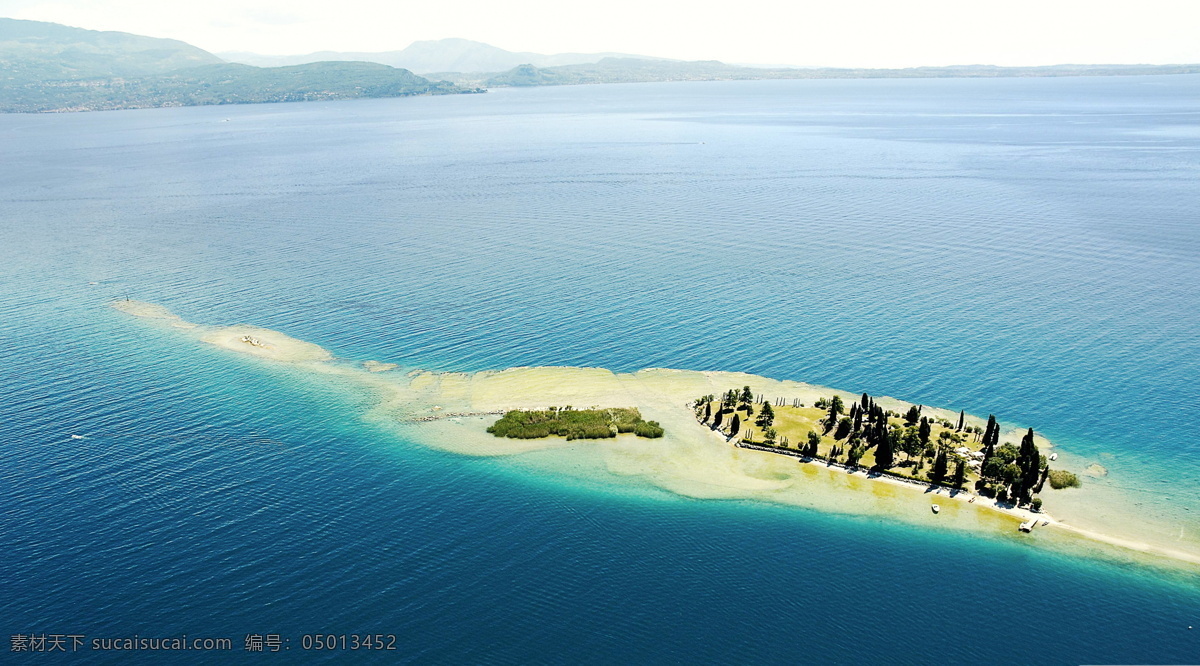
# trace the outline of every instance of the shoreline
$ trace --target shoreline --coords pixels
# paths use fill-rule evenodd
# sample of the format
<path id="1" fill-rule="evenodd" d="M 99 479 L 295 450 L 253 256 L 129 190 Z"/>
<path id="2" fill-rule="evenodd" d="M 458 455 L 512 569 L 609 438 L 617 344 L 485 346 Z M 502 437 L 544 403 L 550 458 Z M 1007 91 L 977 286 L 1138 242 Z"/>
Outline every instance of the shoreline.
<path id="1" fill-rule="evenodd" d="M 993 500 L 961 490 L 941 492 L 941 487 L 821 460 L 806 464 L 800 452 L 736 443 L 696 421 L 687 399 L 745 384 L 766 392 L 798 396 L 807 402 L 832 394 L 853 399 L 853 393 L 798 382 L 774 380 L 744 373 L 651 369 L 619 374 L 601 368 L 525 367 L 465 373 L 406 372 L 393 363 L 339 361 L 323 347 L 256 326 L 204 326 L 185 321 L 161 306 L 137 301 L 109 302 L 114 309 L 200 343 L 239 353 L 263 363 L 283 364 L 349 385 L 356 393 L 368 392 L 371 406 L 361 418 L 385 429 L 427 447 L 478 457 L 515 456 L 539 453 L 550 463 L 546 471 L 604 477 L 618 484 L 623 477 L 651 484 L 672 493 L 700 499 L 747 499 L 806 507 L 825 512 L 885 517 L 924 526 L 1017 536 L 1016 521 L 1036 520 L 1035 532 L 1049 525 L 1089 543 L 1200 566 L 1200 555 L 1125 535 L 1069 524 L 1048 512 L 998 506 Z M 488 420 L 511 409 L 541 409 L 554 405 L 637 407 L 647 420 L 659 420 L 668 434 L 661 439 L 632 442 L 633 436 L 569 442 L 560 437 L 526 440 L 501 439 L 485 432 Z M 919 499 L 934 495 L 948 502 L 937 515 Z M 881 396 L 878 402 L 889 409 L 910 404 Z M 932 413 L 951 415 L 951 411 L 926 407 Z M 581 447 L 590 451 L 585 457 L 573 452 Z M 584 457 L 587 469 L 578 469 Z"/>

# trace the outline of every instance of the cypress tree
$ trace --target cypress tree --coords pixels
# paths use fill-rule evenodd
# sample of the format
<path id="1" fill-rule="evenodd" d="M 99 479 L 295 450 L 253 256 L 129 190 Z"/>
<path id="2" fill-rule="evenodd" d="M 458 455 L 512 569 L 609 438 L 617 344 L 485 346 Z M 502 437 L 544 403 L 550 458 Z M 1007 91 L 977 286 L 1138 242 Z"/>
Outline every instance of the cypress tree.
<path id="1" fill-rule="evenodd" d="M 963 485 L 965 480 L 965 470 L 966 468 L 965 461 L 960 460 L 956 466 L 954 477 L 954 486 L 960 489 Z"/>
<path id="2" fill-rule="evenodd" d="M 965 410 L 960 410 L 960 415 L 956 430 L 960 432 L 963 430 L 965 423 Z"/>
<path id="3" fill-rule="evenodd" d="M 982 442 L 984 446 L 984 454 L 983 465 L 994 455 L 995 445 L 998 439 L 998 426 L 994 415 L 989 415 L 989 419 L 983 435 Z"/>
<path id="4" fill-rule="evenodd" d="M 870 405 L 871 400 L 867 393 L 863 392 L 861 399 L 862 408 L 867 409 Z"/>
<path id="5" fill-rule="evenodd" d="M 702 422 L 707 423 L 711 419 L 712 415 L 712 408 L 711 403 L 705 403 L 704 416 Z"/>
<path id="6" fill-rule="evenodd" d="M 1037 484 L 1033 491 L 1034 494 L 1040 493 L 1042 490 L 1047 479 L 1050 469 L 1048 464 L 1047 466 L 1043 468 L 1041 474 L 1040 479 Z"/>
<path id="7" fill-rule="evenodd" d="M 1021 475 L 1014 487 L 1020 486 L 1017 494 L 1019 501 L 1029 501 L 1032 489 L 1037 485 L 1040 469 L 1040 454 L 1034 442 L 1034 432 L 1030 427 L 1022 440 L 1017 462 L 1018 466 L 1021 470 Z"/>
<path id="8" fill-rule="evenodd" d="M 940 484 L 945 478 L 947 470 L 947 457 L 945 451 L 939 451 L 932 470 L 931 469 L 930 477 L 933 482 Z"/>
<path id="9" fill-rule="evenodd" d="M 722 424 L 723 420 L 723 411 L 718 411 L 715 416 L 714 421 L 712 425 L 712 429 L 715 430 L 719 429 Z"/>
<path id="10" fill-rule="evenodd" d="M 740 417 L 735 413 L 731 422 L 730 431 L 730 437 L 736 437 L 740 430 Z"/>
<path id="11" fill-rule="evenodd" d="M 884 431 L 882 436 L 877 436 L 877 445 L 875 457 L 876 459 L 876 466 L 883 469 L 889 468 L 894 463 L 894 451 L 891 439 Z"/>
<path id="12" fill-rule="evenodd" d="M 931 432 L 931 427 L 927 418 L 922 416 L 920 423 L 919 432 L 919 438 L 923 447 L 927 447 L 929 444 Z"/>

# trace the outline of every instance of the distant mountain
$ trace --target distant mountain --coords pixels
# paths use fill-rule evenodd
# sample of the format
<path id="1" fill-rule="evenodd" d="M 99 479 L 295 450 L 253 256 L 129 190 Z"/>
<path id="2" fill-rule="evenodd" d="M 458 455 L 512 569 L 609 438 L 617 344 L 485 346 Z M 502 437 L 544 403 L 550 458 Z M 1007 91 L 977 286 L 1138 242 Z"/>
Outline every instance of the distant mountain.
<path id="1" fill-rule="evenodd" d="M 223 63 L 217 56 L 181 41 L 148 37 L 119 32 L 104 32 L 88 30 L 51 23 L 0 18 L 0 83 L 80 79 L 86 78 L 143 76 L 203 65 Z"/>
<path id="2" fill-rule="evenodd" d="M 438 72 L 459 72 L 466 73 L 503 71 L 525 64 L 548 67 L 598 62 L 607 57 L 639 58 L 646 60 L 656 60 L 645 56 L 633 56 L 615 53 L 567 53 L 547 55 L 527 52 L 512 52 L 483 43 L 464 39 L 450 38 L 441 40 L 417 41 L 400 51 L 374 52 L 338 52 L 326 51 L 294 56 L 267 56 L 244 52 L 227 52 L 219 55 L 230 61 L 259 66 L 282 66 L 324 61 L 360 61 L 375 62 L 409 70 L 422 75 Z"/>
<path id="3" fill-rule="evenodd" d="M 287 67 L 264 68 L 225 62 L 212 54 L 182 42 L 115 32 L 97 32 L 48 23 L 0 19 L 0 112 L 86 111 L 156 107 L 301 101 L 481 92 L 444 82 L 434 83 L 409 71 L 369 62 L 323 62 Z"/>
<path id="4" fill-rule="evenodd" d="M 670 61 L 629 58 L 606 58 L 596 63 L 546 67 L 523 64 L 508 71 L 487 75 L 448 73 L 436 76 L 461 85 L 494 87 L 680 81 L 790 79 L 903 78 L 980 78 L 1142 75 L 1200 73 L 1200 65 L 1062 65 L 1039 67 L 960 66 L 895 69 L 805 68 L 769 68 L 736 66 L 714 61 Z"/>

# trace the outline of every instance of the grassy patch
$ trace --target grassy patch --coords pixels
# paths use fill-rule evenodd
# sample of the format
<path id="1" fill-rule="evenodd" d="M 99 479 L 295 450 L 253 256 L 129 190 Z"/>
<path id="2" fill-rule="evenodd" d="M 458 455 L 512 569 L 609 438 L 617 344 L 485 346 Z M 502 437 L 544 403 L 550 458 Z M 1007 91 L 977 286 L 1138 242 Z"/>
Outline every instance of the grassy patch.
<path id="1" fill-rule="evenodd" d="M 496 436 L 523 439 L 543 438 L 555 435 L 564 437 L 568 440 L 581 439 L 599 439 L 615 437 L 619 433 L 632 433 L 640 437 L 657 438 L 664 434 L 663 428 L 655 421 L 644 421 L 636 408 L 620 408 L 576 410 L 569 407 L 561 408 L 552 408 L 545 410 L 512 410 L 507 413 L 486 431 Z"/>

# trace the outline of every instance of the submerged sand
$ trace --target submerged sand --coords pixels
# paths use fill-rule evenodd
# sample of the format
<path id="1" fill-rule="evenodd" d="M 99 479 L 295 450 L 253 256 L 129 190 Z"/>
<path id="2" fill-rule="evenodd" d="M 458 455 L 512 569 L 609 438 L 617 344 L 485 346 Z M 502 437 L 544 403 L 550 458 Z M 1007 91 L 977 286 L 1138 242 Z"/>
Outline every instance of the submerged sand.
<path id="1" fill-rule="evenodd" d="M 173 328 L 199 342 L 335 380 L 369 395 L 374 406 L 363 416 L 374 425 L 421 444 L 464 455 L 500 456 L 543 473 L 585 477 L 590 481 L 648 486 L 696 499 L 754 500 L 806 507 L 826 512 L 874 516 L 937 528 L 966 530 L 1060 546 L 1082 543 L 1089 552 L 1101 544 L 1200 565 L 1200 543 L 1182 539 L 1183 533 L 1200 534 L 1200 526 L 1166 523 L 1149 530 L 1130 529 L 1129 517 L 1104 509 L 1089 514 L 1078 490 L 1044 492 L 1047 514 L 998 507 L 986 498 L 924 486 L 799 460 L 774 453 L 740 448 L 697 422 L 688 404 L 701 395 L 722 393 L 733 387 L 750 386 L 755 393 L 809 403 L 834 394 L 853 401 L 855 394 L 793 381 L 780 381 L 743 373 L 651 369 L 620 374 L 600 368 L 532 367 L 470 373 L 396 372 L 397 364 L 372 361 L 356 364 L 339 362 L 325 349 L 272 330 L 251 326 L 201 326 L 187 322 L 160 306 L 136 301 L 117 301 L 112 306 L 128 314 Z M 668 434 L 654 441 L 626 434 L 609 440 L 567 442 L 564 438 L 517 440 L 496 438 L 485 431 L 498 414 L 510 409 L 544 408 L 552 405 L 580 407 L 636 406 L 646 419 L 660 421 Z M 911 404 L 891 398 L 876 399 L 885 408 L 904 412 Z M 1019 534 L 1016 525 L 1036 516 L 1039 527 L 1030 535 Z M 1056 498 L 1074 492 L 1073 501 L 1063 503 L 1070 517 L 1057 514 Z M 925 412 L 956 420 L 958 411 L 925 408 Z M 1179 531 L 1181 539 L 1149 538 Z M 936 516 L 930 509 L 935 502 L 942 508 Z M 1040 438 L 1039 446 L 1048 451 L 1050 443 Z M 1001 441 L 1017 439 L 1015 430 Z"/>

